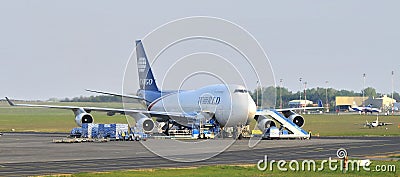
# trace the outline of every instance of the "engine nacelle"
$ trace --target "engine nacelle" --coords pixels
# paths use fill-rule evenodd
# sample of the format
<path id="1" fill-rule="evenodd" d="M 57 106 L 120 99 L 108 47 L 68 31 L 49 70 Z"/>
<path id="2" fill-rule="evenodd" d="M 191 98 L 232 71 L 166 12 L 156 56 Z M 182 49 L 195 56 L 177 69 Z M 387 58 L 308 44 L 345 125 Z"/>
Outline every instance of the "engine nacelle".
<path id="1" fill-rule="evenodd" d="M 289 119 L 295 124 L 300 127 L 302 127 L 304 125 L 305 121 L 303 117 L 301 115 L 297 114 L 292 114 L 287 118 Z"/>
<path id="2" fill-rule="evenodd" d="M 289 119 L 295 124 L 300 127 L 302 127 L 304 125 L 305 121 L 305 119 L 300 115 L 292 111 L 283 111 L 282 113 L 285 117 Z"/>
<path id="3" fill-rule="evenodd" d="M 82 126 L 82 123 L 93 123 L 94 121 L 93 116 L 91 114 L 87 113 L 82 113 L 78 114 L 75 118 L 75 121 L 78 126 Z"/>
<path id="4" fill-rule="evenodd" d="M 257 127 L 263 132 L 267 129 L 273 126 L 276 126 L 275 122 L 271 119 L 264 116 L 259 116 L 258 119 L 257 123 Z"/>
<path id="5" fill-rule="evenodd" d="M 145 132 L 151 132 L 154 128 L 155 125 L 152 119 L 148 118 L 142 118 L 137 121 L 136 126 L 138 129 L 139 130 L 143 130 Z"/>

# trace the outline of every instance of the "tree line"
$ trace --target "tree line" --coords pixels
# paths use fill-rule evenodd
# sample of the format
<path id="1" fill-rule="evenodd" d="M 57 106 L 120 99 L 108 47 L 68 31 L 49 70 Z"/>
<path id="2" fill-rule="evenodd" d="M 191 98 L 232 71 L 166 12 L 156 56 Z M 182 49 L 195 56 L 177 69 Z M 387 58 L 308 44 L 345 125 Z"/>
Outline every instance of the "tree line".
<path id="1" fill-rule="evenodd" d="M 91 96 L 87 97 L 83 96 L 71 98 L 66 98 L 59 101 L 61 102 L 122 102 L 122 98 L 121 97 L 105 95 L 101 95 L 97 96 Z"/>

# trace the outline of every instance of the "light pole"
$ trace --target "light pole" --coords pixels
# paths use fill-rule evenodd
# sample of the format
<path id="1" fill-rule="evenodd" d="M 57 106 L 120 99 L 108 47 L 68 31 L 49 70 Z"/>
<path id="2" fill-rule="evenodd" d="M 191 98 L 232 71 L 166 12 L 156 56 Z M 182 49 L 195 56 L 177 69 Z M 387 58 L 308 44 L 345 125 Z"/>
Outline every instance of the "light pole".
<path id="1" fill-rule="evenodd" d="M 282 85 L 283 79 L 280 79 L 280 90 L 279 88 L 280 92 L 280 109 L 284 108 L 283 107 L 282 98 Z"/>
<path id="2" fill-rule="evenodd" d="M 328 91 L 328 81 L 325 81 L 326 85 L 326 112 L 329 112 L 329 107 L 328 94 L 327 89 Z"/>
<path id="3" fill-rule="evenodd" d="M 306 91 L 307 82 L 304 82 L 304 101 L 305 105 L 304 105 L 306 108 L 307 104 L 306 106 L 307 102 Z"/>
<path id="4" fill-rule="evenodd" d="M 363 83 L 362 98 L 362 103 L 364 108 L 365 106 L 365 102 L 364 98 L 365 92 L 364 94 L 365 90 L 365 85 L 366 75 L 364 72 L 363 77 Z"/>
<path id="5" fill-rule="evenodd" d="M 258 96 L 259 85 L 259 81 L 257 79 L 256 90 L 256 107 L 260 106 L 259 105 L 258 100 L 259 99 Z"/>
<path id="6" fill-rule="evenodd" d="M 394 115 L 394 104 L 393 100 L 394 90 L 394 71 L 392 71 L 392 79 L 391 77 L 392 81 L 392 98 L 391 96 L 392 99 L 391 101 L 392 105 L 391 103 L 392 109 L 392 115 Z"/>
<path id="7" fill-rule="evenodd" d="M 304 107 L 308 106 L 307 105 L 306 91 L 306 87 L 307 83 L 305 80 L 304 85 Z M 304 115 L 306 112 L 306 111 L 304 108 L 303 111 Z"/>
<path id="8" fill-rule="evenodd" d="M 300 84 L 299 97 L 299 107 L 301 107 L 301 98 L 302 92 L 301 94 L 302 86 L 302 79 L 300 76 L 299 80 Z"/>

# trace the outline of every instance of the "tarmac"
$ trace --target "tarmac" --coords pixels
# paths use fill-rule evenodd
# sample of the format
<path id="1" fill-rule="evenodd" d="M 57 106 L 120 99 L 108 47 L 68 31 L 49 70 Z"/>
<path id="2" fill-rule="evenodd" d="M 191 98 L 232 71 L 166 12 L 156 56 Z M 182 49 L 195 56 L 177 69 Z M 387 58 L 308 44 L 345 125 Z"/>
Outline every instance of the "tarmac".
<path id="1" fill-rule="evenodd" d="M 340 148 L 345 148 L 350 158 L 369 159 L 388 159 L 390 154 L 400 154 L 400 137 L 322 137 L 309 140 L 262 140 L 255 147 L 250 148 L 248 139 L 233 141 L 229 139 L 220 139 L 204 141 L 193 141 L 159 140 L 150 139 L 144 142 L 126 141 L 128 142 L 115 141 L 100 143 L 91 142 L 66 144 L 62 143 L 53 143 L 53 139 L 59 139 L 67 136 L 67 134 L 23 133 L 4 133 L 0 138 L 0 176 L 22 176 L 68 174 L 83 172 L 96 172 L 116 170 L 127 170 L 147 168 L 178 167 L 224 164 L 252 164 L 256 165 L 259 160 L 263 160 L 266 154 L 270 160 L 283 160 L 328 159 L 329 157 L 336 158 L 336 151 Z M 154 152 L 148 150 L 145 146 L 150 147 Z"/>

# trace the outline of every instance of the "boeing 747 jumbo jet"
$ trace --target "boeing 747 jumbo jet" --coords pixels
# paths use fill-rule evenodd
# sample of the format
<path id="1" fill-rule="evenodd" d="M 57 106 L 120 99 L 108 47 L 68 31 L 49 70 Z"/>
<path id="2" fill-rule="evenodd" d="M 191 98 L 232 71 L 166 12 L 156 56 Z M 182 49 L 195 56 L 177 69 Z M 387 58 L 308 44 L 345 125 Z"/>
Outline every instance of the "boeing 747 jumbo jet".
<path id="1" fill-rule="evenodd" d="M 87 91 L 141 100 L 146 104 L 148 110 L 132 109 L 124 109 L 89 107 L 47 105 L 16 104 L 6 98 L 11 106 L 18 106 L 37 107 L 52 108 L 72 110 L 75 115 L 75 123 L 80 126 L 84 123 L 93 123 L 94 119 L 90 112 L 95 111 L 107 112 L 107 115 L 113 115 L 117 113 L 128 115 L 134 118 L 136 122 L 135 128 L 139 131 L 147 133 L 152 132 L 155 126 L 152 117 L 155 117 L 157 122 L 165 122 L 163 129 L 165 134 L 168 134 L 168 130 L 173 127 L 183 129 L 189 129 L 207 124 L 211 124 L 217 127 L 234 127 L 238 132 L 242 126 L 248 125 L 251 119 L 256 119 L 258 128 L 263 131 L 272 126 L 276 126 L 274 121 L 277 121 L 284 127 L 295 134 L 297 132 L 301 134 L 308 135 L 305 131 L 300 128 L 304 125 L 304 118 L 300 115 L 293 112 L 296 108 L 290 109 L 267 110 L 257 111 L 255 103 L 246 89 L 246 88 L 240 85 L 228 85 L 220 84 L 204 86 L 195 90 L 189 90 L 163 91 L 158 88 L 145 52 L 142 42 L 139 39 L 136 43 L 137 65 L 139 76 L 139 82 L 140 88 L 136 95 L 125 95 L 113 93 L 91 90 Z M 298 108 L 297 109 L 302 110 L 308 108 Z M 317 109 L 323 107 L 312 107 Z"/>

